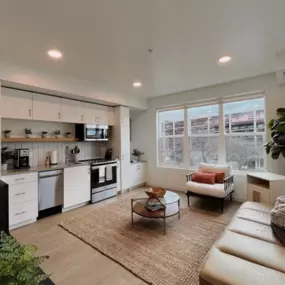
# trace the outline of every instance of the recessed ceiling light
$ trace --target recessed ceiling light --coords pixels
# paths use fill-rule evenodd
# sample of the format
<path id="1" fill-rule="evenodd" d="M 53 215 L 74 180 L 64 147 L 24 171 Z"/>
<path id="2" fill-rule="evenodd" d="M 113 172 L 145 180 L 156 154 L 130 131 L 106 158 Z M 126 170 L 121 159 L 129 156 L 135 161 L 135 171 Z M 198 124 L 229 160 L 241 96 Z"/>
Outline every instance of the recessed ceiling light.
<path id="1" fill-rule="evenodd" d="M 219 58 L 219 63 L 226 63 L 232 60 L 233 59 L 229 56 L 223 56 Z"/>
<path id="2" fill-rule="evenodd" d="M 133 87 L 138 88 L 142 86 L 142 83 L 140 82 L 134 82 L 133 85 Z"/>
<path id="3" fill-rule="evenodd" d="M 62 58 L 63 54 L 58 50 L 49 50 L 47 53 L 50 57 L 54 59 L 58 59 Z"/>

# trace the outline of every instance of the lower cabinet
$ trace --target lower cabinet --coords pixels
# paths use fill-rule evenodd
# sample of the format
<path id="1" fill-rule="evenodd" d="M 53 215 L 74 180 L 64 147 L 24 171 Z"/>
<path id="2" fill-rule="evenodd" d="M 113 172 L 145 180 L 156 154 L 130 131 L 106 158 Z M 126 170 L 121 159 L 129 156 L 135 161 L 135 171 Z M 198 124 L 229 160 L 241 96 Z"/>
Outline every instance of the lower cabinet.
<path id="1" fill-rule="evenodd" d="M 38 216 L 38 174 L 36 171 L 35 173 L 12 175 L 2 177 L 2 180 L 9 185 L 9 228 L 13 229 L 32 222 L 35 222 Z"/>
<path id="2" fill-rule="evenodd" d="M 85 203 L 91 200 L 90 181 L 90 165 L 83 165 L 64 169 L 64 209 L 76 206 L 77 205 Z"/>
<path id="3" fill-rule="evenodd" d="M 130 168 L 131 186 L 132 187 L 146 183 L 146 163 L 142 162 L 140 163 L 132 163 Z"/>

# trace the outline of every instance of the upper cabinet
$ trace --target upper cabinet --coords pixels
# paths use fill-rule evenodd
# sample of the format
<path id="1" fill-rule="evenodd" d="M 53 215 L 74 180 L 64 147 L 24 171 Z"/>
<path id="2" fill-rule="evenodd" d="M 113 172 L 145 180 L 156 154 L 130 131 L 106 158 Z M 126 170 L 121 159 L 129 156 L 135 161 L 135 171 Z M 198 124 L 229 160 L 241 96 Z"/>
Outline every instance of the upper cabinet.
<path id="1" fill-rule="evenodd" d="M 2 88 L 1 93 L 2 97 L 1 102 L 1 116 L 5 118 L 21 119 L 25 119 L 29 120 L 33 119 L 33 96 L 31 92 L 21 91 L 8 88 Z"/>
<path id="2" fill-rule="evenodd" d="M 81 102 L 67 99 L 62 99 L 61 110 L 61 120 L 62 122 L 77 123 L 84 123 L 84 116 L 82 113 L 81 107 L 82 103 Z"/>
<path id="3" fill-rule="evenodd" d="M 113 125 L 113 108 L 90 103 L 87 103 L 79 101 L 52 96 L 23 91 L 16 90 L 8 88 L 2 88 L 1 113 L 0 115 L 4 118 L 23 119 L 31 119 L 43 121 L 63 122 L 70 123 L 81 123 L 96 124 Z"/>
<path id="4" fill-rule="evenodd" d="M 130 115 L 129 108 L 125 107 L 121 107 L 120 122 L 122 125 L 129 126 L 130 124 Z"/>
<path id="5" fill-rule="evenodd" d="M 38 94 L 34 94 L 33 97 L 33 120 L 52 121 L 61 121 L 61 98 L 50 96 Z"/>

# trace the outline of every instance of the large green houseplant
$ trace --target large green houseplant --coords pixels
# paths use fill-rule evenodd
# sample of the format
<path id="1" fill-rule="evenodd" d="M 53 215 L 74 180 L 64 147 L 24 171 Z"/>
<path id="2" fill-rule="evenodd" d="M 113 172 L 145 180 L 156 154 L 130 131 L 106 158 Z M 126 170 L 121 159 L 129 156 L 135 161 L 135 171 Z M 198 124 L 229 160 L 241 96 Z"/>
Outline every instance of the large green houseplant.
<path id="1" fill-rule="evenodd" d="M 277 115 L 277 119 L 271 119 L 268 124 L 268 128 L 272 131 L 271 132 L 272 141 L 268 142 L 265 146 L 266 152 L 267 154 L 271 154 L 272 159 L 278 159 L 281 153 L 285 158 L 285 108 L 280 108 L 276 110 Z"/>
<path id="2" fill-rule="evenodd" d="M 35 256 L 36 247 L 29 245 L 23 245 L 18 242 L 11 236 L 2 231 L 0 234 L 0 285 L 39 285 L 44 280 L 48 278 L 48 276 L 42 273 L 39 269 L 40 264 L 48 257 L 46 256 Z"/>

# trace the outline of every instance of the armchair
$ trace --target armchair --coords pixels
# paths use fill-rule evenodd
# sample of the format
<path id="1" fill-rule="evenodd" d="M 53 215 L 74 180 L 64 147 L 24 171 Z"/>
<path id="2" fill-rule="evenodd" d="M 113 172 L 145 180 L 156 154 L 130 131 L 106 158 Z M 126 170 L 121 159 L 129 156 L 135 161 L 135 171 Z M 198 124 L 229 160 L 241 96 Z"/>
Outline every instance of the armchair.
<path id="1" fill-rule="evenodd" d="M 224 207 L 224 202 L 228 197 L 232 202 L 232 197 L 234 190 L 234 185 L 233 176 L 231 173 L 231 167 L 226 165 L 217 165 L 204 163 L 200 163 L 198 170 L 200 172 L 225 172 L 225 177 L 223 183 L 207 184 L 195 182 L 192 181 L 192 175 L 195 173 L 193 172 L 186 175 L 186 190 L 185 194 L 187 195 L 188 201 L 188 206 L 190 206 L 190 196 L 202 198 L 209 198 L 219 200 L 221 208 L 221 213 L 223 213 Z"/>

